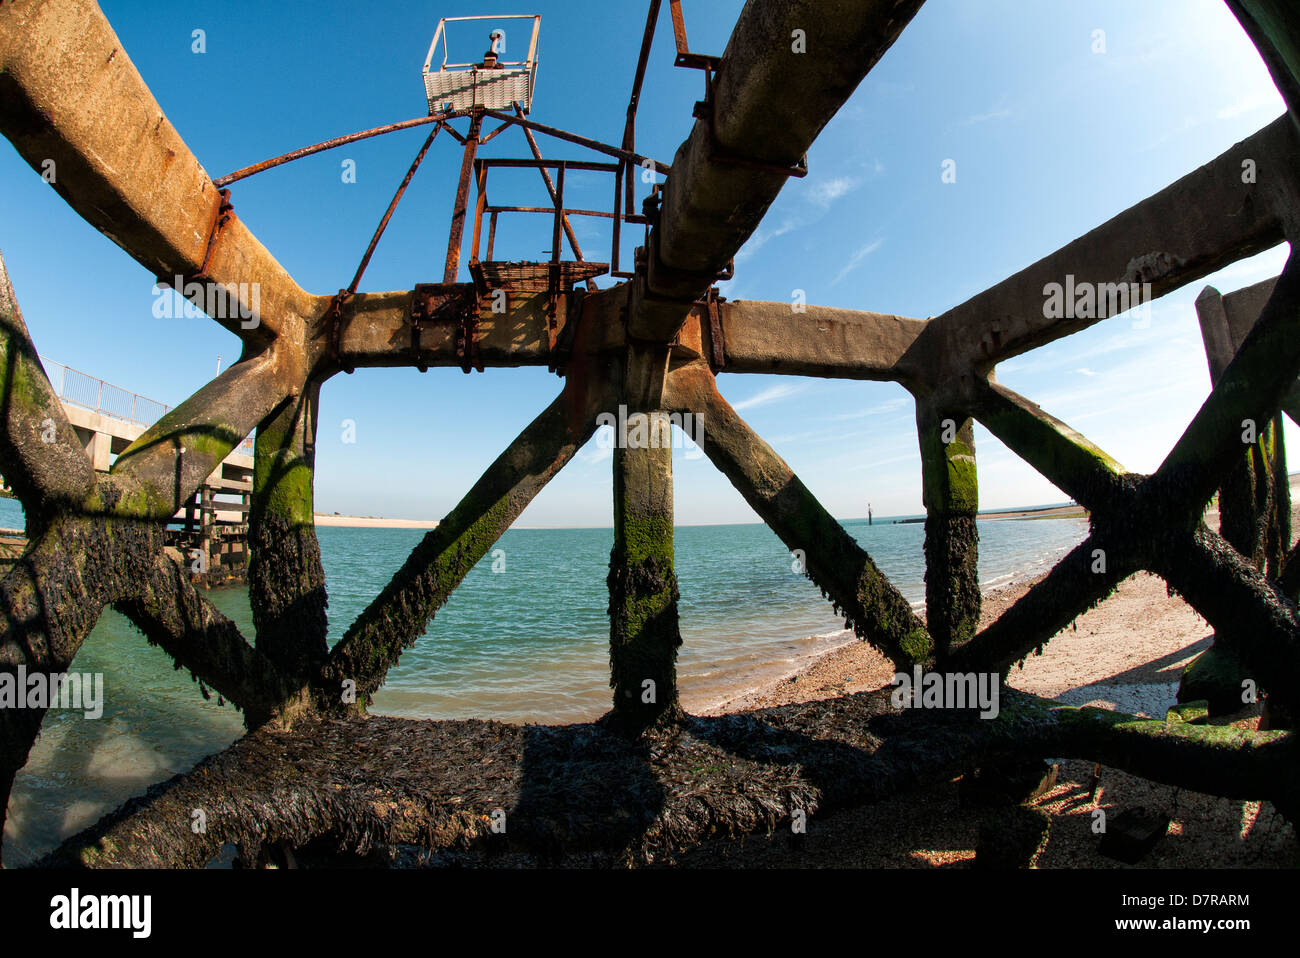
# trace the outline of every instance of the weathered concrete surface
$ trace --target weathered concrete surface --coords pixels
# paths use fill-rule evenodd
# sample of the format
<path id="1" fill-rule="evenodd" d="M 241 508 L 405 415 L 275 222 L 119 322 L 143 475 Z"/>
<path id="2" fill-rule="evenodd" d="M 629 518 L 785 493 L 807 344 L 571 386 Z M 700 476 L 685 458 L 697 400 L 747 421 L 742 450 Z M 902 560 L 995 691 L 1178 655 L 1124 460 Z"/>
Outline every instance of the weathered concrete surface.
<path id="1" fill-rule="evenodd" d="M 1173 552 L 1167 547 L 1147 556 L 1148 566 L 1186 599 L 1215 629 L 1216 640 L 1239 659 L 1257 683 L 1291 715 L 1300 710 L 1300 614 L 1293 603 L 1285 599 L 1265 575 L 1226 542 L 1202 525 L 1190 540 L 1181 542 Z"/>
<path id="2" fill-rule="evenodd" d="M 0 255 L 0 433 L 0 459 L 4 476 L 39 525 L 57 509 L 82 502 L 93 486 L 94 473 L 42 367 L 29 334 L 4 265 Z"/>
<path id="3" fill-rule="evenodd" d="M 1158 470 L 1167 479 L 1168 510 L 1200 513 L 1242 450 L 1242 424 L 1248 420 L 1259 426 L 1275 416 L 1300 370 L 1300 269 L 1294 254 L 1289 259 L 1262 313 L 1207 399 Z"/>
<path id="4" fill-rule="evenodd" d="M 319 383 L 308 383 L 296 399 L 263 422 L 257 431 L 253 491 L 250 501 L 248 542 L 250 551 L 248 575 L 249 593 L 256 632 L 256 647 L 285 674 L 305 683 L 325 662 L 328 655 L 325 576 L 314 524 L 314 475 Z"/>
<path id="5" fill-rule="evenodd" d="M 1281 414 L 1256 425 L 1257 440 L 1247 444 L 1219 487 L 1220 533 L 1239 552 L 1274 580 L 1280 578 L 1282 562 L 1290 548 L 1291 510 L 1289 482 L 1286 467 Z M 1197 297 L 1196 306 L 1213 384 L 1217 384 L 1249 333 L 1272 292 L 1276 281 L 1270 280 L 1223 298 L 1210 286 Z"/>
<path id="6" fill-rule="evenodd" d="M 1297 233 L 1299 135 L 1285 117 L 1171 187 L 934 322 L 826 311 L 780 316 L 789 306 L 728 304 L 722 318 L 732 370 L 901 380 L 918 398 L 919 425 L 939 415 L 987 417 L 1009 445 L 1096 511 L 1093 536 L 992 628 L 964 645 L 969 570 L 975 487 L 961 451 L 937 450 L 922 426 L 927 498 L 927 575 L 956 592 L 941 638 L 974 671 L 1025 653 L 1135 567 L 1156 569 L 1214 623 L 1240 618 L 1242 659 L 1291 706 L 1300 687 L 1300 626 L 1293 606 L 1195 518 L 1233 456 L 1234 417 L 1272 415 L 1300 371 L 1296 281 L 1289 269 L 1212 397 L 1155 478 L 1133 477 L 1076 433 L 987 379 L 995 362 L 1082 328 L 1107 314 L 1048 321 L 1042 310 L 1047 282 L 1150 282 L 1156 295 Z M 266 435 L 259 483 L 268 555 L 278 530 L 303 529 L 310 519 L 310 449 L 280 417 L 312 378 L 338 372 L 328 352 L 328 298 L 304 294 L 234 217 L 213 234 L 219 202 L 211 183 L 161 113 L 97 9 L 85 0 L 0 4 L 0 127 L 35 168 L 56 159 L 56 186 L 76 209 L 157 275 L 192 274 L 207 257 L 210 278 L 260 286 L 260 323 L 235 329 L 249 347 L 243 361 L 143 436 L 112 474 L 52 518 L 0 586 L 8 618 L 0 631 L 0 664 L 53 668 L 72 657 L 105 602 L 128 608 L 153 639 L 246 702 L 254 725 L 302 692 L 193 594 L 169 585 L 176 568 L 159 565 L 157 528 L 241 437 L 260 423 Z M 791 548 L 804 550 L 810 574 L 862 634 L 903 666 L 931 659 L 936 647 L 897 591 L 782 462 L 721 399 L 703 362 L 705 330 L 696 301 L 760 221 L 787 178 L 760 165 L 791 165 L 918 9 L 920 0 L 751 0 L 740 17 L 712 92 L 715 123 L 698 122 L 677 157 L 649 243 L 648 277 L 584 299 L 564 394 L 503 454 L 434 535 L 429 536 L 319 670 L 320 603 L 301 609 L 309 646 L 266 645 L 316 693 L 295 718 L 338 710 L 341 683 L 356 681 L 359 708 L 474 562 L 592 431 L 595 413 L 620 400 L 705 414 L 706 452 Z M 1214 751 L 1181 750 L 1158 723 L 1137 736 L 1126 726 L 1087 753 L 1139 764 L 1144 775 L 1212 790 L 1294 778 L 1294 754 L 1227 736 L 1213 739 Z M 660 564 L 631 588 L 611 575 L 612 597 L 636 597 L 620 614 L 629 636 L 671 609 L 671 492 L 657 455 L 621 457 L 622 512 L 651 529 L 644 537 L 625 521 L 614 571 L 636 573 L 635 548 Z M 300 813 L 249 778 L 250 794 L 227 798 L 239 841 L 261 842 L 267 816 L 290 838 L 337 828 L 364 843 L 372 835 L 476 837 L 482 824 L 430 816 L 408 792 L 386 792 L 417 824 L 338 799 L 321 799 L 322 813 Z M 344 334 L 343 365 L 439 364 L 454 359 L 454 330 L 439 331 L 415 354 L 405 322 L 409 293 L 356 298 Z M 550 361 L 535 299 L 484 325 L 480 353 L 495 366 Z M 267 582 L 264 623 L 271 634 L 318 585 L 309 541 L 299 538 Z M 1273 0 L 1232 0 L 1260 15 L 1271 67 L 1294 80 L 1296 20 Z M 944 731 L 929 726 L 923 748 L 907 746 L 867 772 L 838 757 L 823 769 L 871 776 L 868 792 L 925 753 L 970 765 L 971 750 L 943 751 Z M 40 725 L 36 712 L 0 723 L 0 802 Z M 44 453 L 5 441 L 0 453 L 27 470 L 29 497 L 39 496 Z M 660 831 L 759 821 L 752 810 L 667 819 Z M 669 629 L 655 626 L 654 661 L 670 679 Z M 755 748 L 768 732 L 754 731 L 726 739 L 729 752 Z M 551 764 L 567 744 L 560 734 L 533 748 Z M 329 781 L 328 751 L 301 760 Z M 1104 575 L 1090 569 L 1094 545 L 1110 551 Z M 819 748 L 800 739 L 785 752 L 802 760 Z M 368 723 L 320 723 L 326 748 L 331 733 Z M 1246 158 L 1259 167 L 1258 184 L 1241 177 Z M 805 31 L 807 54 L 791 49 L 796 29 Z M 1069 722 L 1073 733 L 1098 725 L 1087 717 Z M 1058 736 L 1047 754 L 1070 754 Z M 1019 726 L 1015 747 L 1033 736 Z"/>
<path id="7" fill-rule="evenodd" d="M 1084 437 L 1028 399 L 995 382 L 986 382 L 976 389 L 973 411 L 976 418 L 1009 448 L 1076 501 L 1090 509 L 1096 509 L 1112 501 L 1123 492 L 1122 479 L 1126 472 L 1123 466 Z"/>
<path id="8" fill-rule="evenodd" d="M 608 579 L 609 592 L 611 687 L 614 691 L 612 721 L 620 727 L 641 730 L 663 716 L 679 713 L 675 665 L 677 650 L 682 642 L 678 626 L 678 587 L 674 569 L 672 442 L 671 427 L 666 416 L 640 413 L 641 420 L 629 422 L 629 436 L 635 441 L 638 425 L 644 424 L 645 445 L 613 449 L 614 537 Z"/>
<path id="9" fill-rule="evenodd" d="M 739 300 L 721 303 L 721 317 L 726 360 L 725 372 L 779 374 L 885 381 L 898 380 L 899 374 L 895 367 L 924 329 L 925 321 L 904 317 L 811 305 L 796 310 L 791 303 L 746 301 Z"/>
<path id="10" fill-rule="evenodd" d="M 294 394 L 296 386 L 283 384 L 287 377 L 282 359 L 288 348 L 273 349 L 235 364 L 153 425 L 120 454 L 110 474 L 110 480 L 142 487 L 147 497 L 143 502 L 135 498 L 119 504 L 137 518 L 167 519 L 174 515 L 222 462 L 262 420 Z"/>
<path id="11" fill-rule="evenodd" d="M 921 448 L 923 504 L 926 510 L 924 549 L 926 561 L 926 627 L 934 643 L 936 658 L 941 665 L 952 650 L 973 638 L 978 625 L 982 600 L 978 572 L 978 487 L 973 422 L 960 413 L 919 401 L 916 413 L 918 436 Z"/>
<path id="12" fill-rule="evenodd" d="M 97 5 L 89 0 L 32 0 L 28 2 L 0 4 L 0 130 L 38 174 L 46 171 L 46 161 L 54 161 L 54 187 L 76 211 L 157 277 L 194 276 L 203 263 L 220 201 L 217 189 L 161 110 Z M 311 313 L 312 301 L 235 217 L 223 227 L 212 249 L 206 276 L 218 283 L 258 283 L 259 301 L 241 300 L 253 320 L 233 316 L 217 321 L 249 342 L 265 344 L 280 331 L 299 324 Z"/>
<path id="13" fill-rule="evenodd" d="M 344 324 L 339 347 L 343 363 L 351 368 L 411 366 L 445 367 L 461 365 L 456 352 L 457 326 L 449 324 L 429 327 L 421 331 L 419 354 L 413 350 L 410 317 L 412 291 L 359 293 L 343 307 Z M 505 313 L 494 313 L 490 296 L 481 303 L 477 336 L 479 356 L 486 367 L 546 366 L 551 358 L 548 337 L 547 298 L 545 293 L 513 292 L 507 296 Z M 318 363 L 328 363 L 326 335 L 308 347 Z M 569 295 L 561 294 L 557 312 L 562 321 L 567 314 Z"/>
<path id="14" fill-rule="evenodd" d="M 1005 676 L 1013 665 L 1042 649 L 1049 639 L 1071 623 L 1076 617 L 1106 599 L 1127 576 L 1138 570 L 1140 562 L 1131 549 L 1108 550 L 1104 539 L 1092 534 L 1056 563 L 1047 575 L 1033 586 L 996 620 L 950 656 L 946 667 L 955 672 L 995 671 Z M 1099 547 L 1106 554 L 1105 566 L 1099 566 L 1096 551 Z"/>
<path id="15" fill-rule="evenodd" d="M 150 643 L 161 648 L 178 664 L 246 713 L 248 728 L 257 728 L 271 717 L 272 709 L 291 695 L 291 688 L 283 682 L 275 663 L 248 644 L 235 623 L 215 608 L 190 582 L 187 574 L 169 555 L 159 555 L 138 597 L 119 600 L 114 607 L 136 625 Z"/>

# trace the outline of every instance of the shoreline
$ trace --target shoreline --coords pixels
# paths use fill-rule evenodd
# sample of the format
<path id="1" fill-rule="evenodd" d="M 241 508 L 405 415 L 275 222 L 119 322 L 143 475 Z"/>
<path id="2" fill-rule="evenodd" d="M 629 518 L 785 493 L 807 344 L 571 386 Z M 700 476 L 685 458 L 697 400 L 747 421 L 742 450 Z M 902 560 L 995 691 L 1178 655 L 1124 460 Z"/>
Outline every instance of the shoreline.
<path id="1" fill-rule="evenodd" d="M 693 696 L 683 692 L 683 706 L 689 711 L 708 716 L 806 701 L 877 689 L 887 685 L 896 672 L 893 663 L 850 630 L 845 630 L 843 642 L 813 654 L 807 661 L 776 676 L 724 697 Z M 1048 573 L 1037 569 L 1024 569 L 1012 574 L 1011 580 L 982 588 L 981 629 L 989 624 Z M 924 606 L 922 602 L 916 610 L 924 619 Z"/>

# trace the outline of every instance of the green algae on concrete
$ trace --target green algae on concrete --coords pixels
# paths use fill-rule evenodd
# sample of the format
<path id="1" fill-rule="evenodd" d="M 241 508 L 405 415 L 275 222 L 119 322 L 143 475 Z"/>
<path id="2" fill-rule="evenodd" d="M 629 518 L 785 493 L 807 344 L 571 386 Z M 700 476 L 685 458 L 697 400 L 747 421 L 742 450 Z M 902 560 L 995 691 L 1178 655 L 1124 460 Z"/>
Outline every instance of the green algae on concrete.
<path id="1" fill-rule="evenodd" d="M 679 710 L 675 663 L 681 640 L 678 618 L 678 586 L 674 567 L 672 453 L 670 440 L 631 448 L 615 448 L 613 457 L 614 511 L 614 539 L 607 582 L 609 591 L 611 687 L 613 691 L 612 723 L 637 731 Z M 657 438 L 670 439 L 668 421 L 652 416 L 650 428 L 659 431 Z"/>

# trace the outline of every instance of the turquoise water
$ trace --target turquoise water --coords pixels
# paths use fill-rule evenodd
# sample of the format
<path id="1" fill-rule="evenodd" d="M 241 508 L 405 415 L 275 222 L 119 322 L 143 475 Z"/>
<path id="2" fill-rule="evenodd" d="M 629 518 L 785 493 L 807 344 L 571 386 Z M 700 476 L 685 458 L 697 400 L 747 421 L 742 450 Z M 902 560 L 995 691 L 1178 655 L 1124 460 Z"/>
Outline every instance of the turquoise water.
<path id="1" fill-rule="evenodd" d="M 511 529 L 467 577 L 414 648 L 405 652 L 375 700 L 375 712 L 427 718 L 491 717 L 514 722 L 567 722 L 593 719 L 608 709 L 608 625 L 605 580 L 612 537 L 610 529 Z M 230 743 L 243 731 L 238 712 L 202 698 L 196 685 L 117 613 L 107 609 L 72 665 L 75 672 L 104 672 L 104 717 L 88 721 L 78 713 L 51 711 L 27 767 L 16 782 L 6 833 L 6 864 L 40 853 L 151 783 L 189 769 L 198 759 Z M 697 710 L 793 671 L 817 654 L 852 639 L 810 580 L 792 569 L 794 559 L 768 527 L 758 525 L 678 527 L 675 557 L 681 593 L 680 687 L 686 707 Z M 318 532 L 329 591 L 329 641 L 336 641 L 424 535 L 421 530 L 321 528 Z M 987 587 L 1041 571 L 1086 535 L 1083 520 L 980 521 L 980 576 Z M 922 524 L 843 523 L 907 598 L 919 606 L 923 598 Z M 245 587 L 210 590 L 209 598 L 252 637 L 253 631 Z M 21 510 L 12 500 L 0 500 L 0 527 L 22 528 Z"/>

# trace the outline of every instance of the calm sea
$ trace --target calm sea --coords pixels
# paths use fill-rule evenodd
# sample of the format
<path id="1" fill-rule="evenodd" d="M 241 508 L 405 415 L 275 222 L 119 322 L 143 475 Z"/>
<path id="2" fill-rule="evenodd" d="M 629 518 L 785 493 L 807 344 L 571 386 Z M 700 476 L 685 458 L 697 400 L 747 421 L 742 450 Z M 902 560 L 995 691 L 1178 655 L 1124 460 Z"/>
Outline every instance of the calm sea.
<path id="1" fill-rule="evenodd" d="M 609 708 L 606 577 L 612 534 L 610 529 L 511 529 L 466 578 L 414 648 L 406 651 L 376 698 L 374 712 L 426 718 L 491 717 L 512 722 L 568 722 L 594 719 Z M 125 618 L 107 609 L 74 662 L 72 671 L 104 673 L 103 717 L 87 721 L 80 713 L 50 712 L 29 763 L 16 782 L 6 830 L 6 865 L 39 854 L 148 785 L 191 768 L 200 758 L 229 744 L 243 731 L 238 712 L 203 699 L 186 672 L 175 672 L 167 655 L 149 646 Z M 791 554 L 765 525 L 679 527 L 676 531 L 676 561 L 681 593 L 680 687 L 687 708 L 700 709 L 795 670 L 814 655 L 852 640 L 811 581 L 794 570 Z M 336 641 L 424 535 L 420 530 L 321 528 L 318 532 L 329 591 L 329 640 Z M 1087 523 L 1077 519 L 980 521 L 980 576 L 987 588 L 1042 571 L 1085 536 Z M 843 523 L 905 595 L 919 607 L 923 597 L 923 525 L 850 520 Z M 212 589 L 208 597 L 251 636 L 253 631 L 246 588 Z M 22 528 L 21 510 L 13 500 L 0 500 L 0 527 Z"/>

